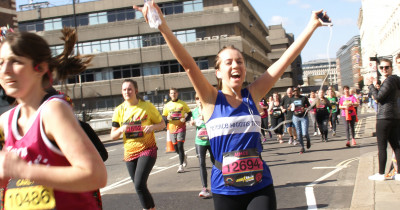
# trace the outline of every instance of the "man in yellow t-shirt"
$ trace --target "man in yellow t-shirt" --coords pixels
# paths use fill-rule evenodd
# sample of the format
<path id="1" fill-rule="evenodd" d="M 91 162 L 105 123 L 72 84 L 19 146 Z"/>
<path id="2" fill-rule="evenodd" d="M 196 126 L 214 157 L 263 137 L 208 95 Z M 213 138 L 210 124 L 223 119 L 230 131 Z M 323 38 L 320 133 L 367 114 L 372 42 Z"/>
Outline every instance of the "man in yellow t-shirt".
<path id="1" fill-rule="evenodd" d="M 169 95 L 171 99 L 164 107 L 162 115 L 166 117 L 169 122 L 167 128 L 169 131 L 170 138 L 174 146 L 175 150 L 179 156 L 180 164 L 177 173 L 183 173 L 184 171 L 183 167 L 186 167 L 187 163 L 187 157 L 184 151 L 184 146 L 186 131 L 186 120 L 191 118 L 191 111 L 186 103 L 178 98 L 178 92 L 176 88 L 171 88 Z"/>

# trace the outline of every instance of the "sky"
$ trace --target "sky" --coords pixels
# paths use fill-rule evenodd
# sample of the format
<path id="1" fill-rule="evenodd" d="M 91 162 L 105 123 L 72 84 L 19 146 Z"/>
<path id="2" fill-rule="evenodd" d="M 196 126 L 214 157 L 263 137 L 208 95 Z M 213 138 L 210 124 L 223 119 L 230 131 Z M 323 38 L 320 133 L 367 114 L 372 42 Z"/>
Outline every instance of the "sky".
<path id="1" fill-rule="evenodd" d="M 323 9 L 330 17 L 333 23 L 332 32 L 332 37 L 329 46 L 328 45 L 330 35 L 330 31 L 329 27 L 318 28 L 313 35 L 303 50 L 301 54 L 303 62 L 319 59 L 334 58 L 336 57 L 336 52 L 353 37 L 360 34 L 357 24 L 359 12 L 361 5 L 361 0 L 249 0 L 249 1 L 256 11 L 266 26 L 273 25 L 282 24 L 287 33 L 294 33 L 295 40 L 301 33 L 307 24 L 311 16 L 311 11 Z"/>
<path id="2" fill-rule="evenodd" d="M 336 52 L 354 36 L 359 35 L 359 30 L 357 26 L 358 17 L 361 6 L 361 0 L 248 0 L 255 9 L 262 20 L 267 27 L 270 25 L 282 24 L 287 33 L 293 33 L 296 40 L 310 19 L 311 11 L 323 9 L 331 18 L 333 23 L 331 40 L 328 47 L 330 35 L 330 29 L 327 27 L 319 28 L 311 38 L 303 50 L 301 54 L 303 62 L 319 59 L 336 58 Z M 71 4 L 73 0 L 48 0 L 51 6 Z M 17 7 L 22 4 L 28 4 L 30 0 L 16 0 Z M 80 2 L 91 1 L 89 0 L 80 0 Z M 34 2 L 44 2 L 35 0 Z"/>

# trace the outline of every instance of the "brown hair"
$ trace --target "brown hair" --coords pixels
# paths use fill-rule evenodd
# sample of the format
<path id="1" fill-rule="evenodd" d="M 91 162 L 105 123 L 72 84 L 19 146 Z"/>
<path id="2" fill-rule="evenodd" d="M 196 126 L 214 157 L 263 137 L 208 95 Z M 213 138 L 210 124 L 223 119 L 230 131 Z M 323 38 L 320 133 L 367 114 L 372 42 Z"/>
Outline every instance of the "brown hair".
<path id="1" fill-rule="evenodd" d="M 135 90 L 135 94 L 137 99 L 140 100 L 144 101 L 144 100 L 140 94 L 139 96 L 139 91 L 137 82 L 131 79 L 124 79 L 122 84 L 128 82 L 132 84 L 134 86 Z"/>
<path id="2" fill-rule="evenodd" d="M 55 79 L 66 87 L 65 83 L 66 79 L 70 76 L 79 74 L 85 70 L 91 61 L 93 57 L 92 55 L 81 56 L 72 54 L 77 38 L 76 31 L 71 28 L 63 28 L 61 31 L 63 35 L 61 38 L 64 42 L 64 50 L 60 55 L 53 57 L 48 43 L 40 36 L 36 34 L 28 32 L 19 32 L 7 33 L 6 38 L 1 44 L 8 43 L 13 53 L 18 56 L 26 57 L 33 60 L 33 65 L 34 67 L 43 62 L 47 62 L 49 66 L 49 74 L 44 74 L 42 84 L 46 89 L 52 85 L 53 74 L 55 73 Z"/>
<path id="3" fill-rule="evenodd" d="M 229 45 L 227 46 L 223 46 L 222 49 L 220 49 L 215 58 L 215 63 L 214 67 L 217 71 L 219 69 L 221 62 L 219 55 L 225 50 L 228 49 L 236 50 L 240 53 L 242 52 L 237 48 L 233 46 L 235 45 Z M 222 89 L 222 79 L 219 79 L 217 76 L 217 89 L 220 90 Z"/>
<path id="4" fill-rule="evenodd" d="M 390 64 L 390 67 L 392 67 L 392 61 L 388 59 L 384 58 L 383 58 L 379 60 L 379 63 L 386 62 Z"/>

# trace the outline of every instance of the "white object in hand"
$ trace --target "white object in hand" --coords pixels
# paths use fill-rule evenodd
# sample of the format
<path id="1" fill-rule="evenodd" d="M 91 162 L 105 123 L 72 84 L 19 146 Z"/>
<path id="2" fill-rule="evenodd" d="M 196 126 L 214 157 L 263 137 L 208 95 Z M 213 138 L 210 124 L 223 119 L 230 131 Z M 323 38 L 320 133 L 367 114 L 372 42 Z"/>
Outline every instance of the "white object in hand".
<path id="1" fill-rule="evenodd" d="M 162 22 L 159 16 L 157 11 L 152 5 L 152 0 L 144 0 L 144 4 L 148 6 L 147 18 L 149 25 L 151 28 L 155 28 L 157 29 Z"/>

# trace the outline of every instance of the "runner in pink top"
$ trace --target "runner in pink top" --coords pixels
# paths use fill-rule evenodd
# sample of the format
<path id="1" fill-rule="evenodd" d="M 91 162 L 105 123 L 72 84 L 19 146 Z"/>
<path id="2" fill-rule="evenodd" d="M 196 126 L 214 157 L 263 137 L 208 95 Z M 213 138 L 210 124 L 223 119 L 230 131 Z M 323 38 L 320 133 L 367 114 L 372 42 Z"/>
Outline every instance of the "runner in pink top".
<path id="1" fill-rule="evenodd" d="M 3 201 L 5 209 L 58 209 L 102 209 L 98 189 L 105 186 L 107 181 L 107 174 L 105 166 L 98 152 L 79 124 L 70 105 L 63 100 L 59 99 L 43 100 L 49 96 L 45 90 L 52 85 L 53 75 L 57 75 L 55 79 L 62 82 L 70 75 L 77 74 L 85 70 L 92 57 L 78 57 L 71 55 L 77 37 L 73 29 L 66 28 L 62 30 L 65 43 L 63 54 L 53 58 L 47 41 L 38 35 L 26 32 L 8 33 L 5 41 L 0 44 L 0 84 L 4 89 L 7 95 L 16 99 L 17 107 L 1 115 L 0 129 L 5 133 L 5 148 L 0 153 L 0 187 L 5 188 Z"/>
<path id="2" fill-rule="evenodd" d="M 345 146 L 350 147 L 350 133 L 351 131 L 352 139 L 352 145 L 354 146 L 356 145 L 355 136 L 355 122 L 358 121 L 357 118 L 355 107 L 359 106 L 358 105 L 358 101 L 357 98 L 352 95 L 350 95 L 349 87 L 344 85 L 343 90 L 343 96 L 340 98 L 339 103 L 339 108 L 342 110 L 341 115 L 342 115 L 344 120 L 343 121 L 345 126 L 347 141 Z"/>

